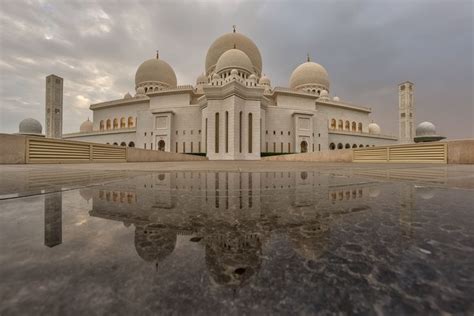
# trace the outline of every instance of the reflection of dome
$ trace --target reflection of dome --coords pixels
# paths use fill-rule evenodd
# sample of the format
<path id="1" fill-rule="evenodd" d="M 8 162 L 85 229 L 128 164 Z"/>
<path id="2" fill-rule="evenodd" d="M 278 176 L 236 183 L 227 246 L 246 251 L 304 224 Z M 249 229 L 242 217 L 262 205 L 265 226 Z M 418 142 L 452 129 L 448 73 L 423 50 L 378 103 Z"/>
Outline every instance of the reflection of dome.
<path id="1" fill-rule="evenodd" d="M 137 88 L 136 92 L 136 96 L 143 96 L 145 95 L 145 91 L 144 87 L 141 87 Z"/>
<path id="2" fill-rule="evenodd" d="M 370 123 L 368 126 L 369 134 L 375 134 L 377 135 L 381 133 L 381 130 L 378 124 L 374 123 Z"/>
<path id="3" fill-rule="evenodd" d="M 93 124 L 88 118 L 87 120 L 83 122 L 80 126 L 80 132 L 83 133 L 88 133 L 93 131 Z"/>
<path id="4" fill-rule="evenodd" d="M 433 198 L 435 194 L 433 191 L 433 189 L 428 187 L 417 187 L 416 190 L 417 195 L 421 198 L 425 200 L 428 200 Z"/>
<path id="5" fill-rule="evenodd" d="M 205 64 L 206 69 L 206 73 L 211 72 L 211 68 L 217 64 L 217 62 L 223 53 L 234 48 L 240 50 L 246 54 L 250 60 L 252 65 L 257 71 L 260 74 L 262 70 L 262 59 L 259 51 L 257 47 L 253 41 L 244 35 L 236 32 L 225 34 L 216 39 L 211 45 L 207 53 Z M 252 68 L 250 72 L 254 72 Z"/>
<path id="6" fill-rule="evenodd" d="M 436 135 L 436 132 L 435 125 L 430 122 L 426 122 L 426 121 L 419 124 L 416 129 L 416 136 L 432 136 Z"/>
<path id="7" fill-rule="evenodd" d="M 334 98 L 333 96 L 333 101 L 339 102 L 340 100 L 340 98 L 336 96 Z"/>
<path id="8" fill-rule="evenodd" d="M 322 86 L 325 90 L 329 90 L 329 77 L 327 72 L 324 67 L 319 64 L 309 61 L 300 65 L 295 69 L 291 75 L 290 80 L 290 88 L 294 89 L 298 89 L 308 85 Z"/>
<path id="9" fill-rule="evenodd" d="M 175 247 L 177 238 L 175 231 L 158 224 L 149 224 L 142 226 L 136 226 L 135 233 L 135 247 L 138 254 L 142 259 L 148 262 L 157 261 L 161 261 L 163 260 L 172 253 Z"/>
<path id="10" fill-rule="evenodd" d="M 36 134 L 41 135 L 42 133 L 42 126 L 40 122 L 32 118 L 28 118 L 23 120 L 22 120 L 19 125 L 19 133 L 22 134 Z"/>
<path id="11" fill-rule="evenodd" d="M 379 196 L 381 191 L 380 190 L 379 188 L 375 187 L 370 187 L 368 191 L 369 191 L 369 196 L 373 198 L 377 197 Z"/>
<path id="12" fill-rule="evenodd" d="M 260 236 L 256 234 L 243 234 L 240 232 L 231 231 L 224 234 L 213 234 L 206 237 L 206 264 L 213 281 L 219 284 L 229 286 L 240 286 L 253 275 L 258 271 L 261 265 L 261 243 Z"/>
<path id="13" fill-rule="evenodd" d="M 87 201 L 87 202 L 92 199 L 93 195 L 93 191 L 90 189 L 84 188 L 79 190 L 79 193 L 83 199 Z"/>
<path id="14" fill-rule="evenodd" d="M 329 230 L 329 226 L 325 223 L 317 221 L 316 222 L 308 223 L 297 227 L 291 228 L 288 234 L 295 251 L 302 257 L 306 259 L 314 260 L 318 258 L 323 255 L 327 248 L 328 244 L 326 238 L 328 234 Z"/>
<path id="15" fill-rule="evenodd" d="M 169 64 L 162 60 L 157 57 L 157 58 L 150 59 L 142 63 L 138 68 L 136 72 L 135 78 L 135 82 L 136 86 L 137 86 L 143 83 L 150 83 L 159 84 L 170 87 L 177 87 L 177 81 L 175 73 L 173 69 Z"/>
<path id="16" fill-rule="evenodd" d="M 252 63 L 249 57 L 242 51 L 238 49 L 230 49 L 223 53 L 218 60 L 216 66 L 215 71 L 220 72 L 227 69 L 240 69 L 245 70 L 252 73 L 253 69 Z"/>
<path id="17" fill-rule="evenodd" d="M 124 95 L 124 99 L 128 99 L 132 98 L 131 94 L 128 92 Z"/>

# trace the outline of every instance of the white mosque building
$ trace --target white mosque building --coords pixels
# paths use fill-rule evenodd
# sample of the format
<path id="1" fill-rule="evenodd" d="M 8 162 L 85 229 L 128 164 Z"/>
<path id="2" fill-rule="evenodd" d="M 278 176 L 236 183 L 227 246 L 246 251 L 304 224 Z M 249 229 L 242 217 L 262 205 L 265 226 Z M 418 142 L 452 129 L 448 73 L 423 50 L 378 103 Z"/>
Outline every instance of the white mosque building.
<path id="1" fill-rule="evenodd" d="M 369 107 L 355 105 L 331 96 L 331 86 L 328 73 L 324 67 L 309 58 L 295 69 L 289 79 L 289 87 L 273 87 L 269 78 L 263 74 L 261 53 L 253 41 L 234 30 L 215 39 L 208 51 L 205 62 L 205 72 L 198 77 L 195 85 L 178 85 L 174 69 L 157 55 L 138 66 L 135 76 L 135 94 L 126 93 L 122 99 L 114 100 L 90 105 L 93 115 L 93 121 L 88 120 L 80 126 L 80 132 L 62 135 L 64 139 L 111 144 L 180 153 L 205 153 L 210 160 L 259 160 L 262 153 L 299 153 L 364 147 L 395 143 L 399 140 L 395 137 L 382 135 L 380 127 L 371 121 Z"/>

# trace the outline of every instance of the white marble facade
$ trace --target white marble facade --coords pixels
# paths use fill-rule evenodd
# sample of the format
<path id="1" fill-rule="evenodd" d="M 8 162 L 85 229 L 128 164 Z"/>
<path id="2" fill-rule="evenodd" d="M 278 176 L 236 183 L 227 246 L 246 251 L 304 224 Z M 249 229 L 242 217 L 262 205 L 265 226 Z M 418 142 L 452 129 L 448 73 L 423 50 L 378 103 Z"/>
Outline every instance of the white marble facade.
<path id="1" fill-rule="evenodd" d="M 121 99 L 90 105 L 93 115 L 93 123 L 84 122 L 79 133 L 66 134 L 62 138 L 182 153 L 205 153 L 210 160 L 259 160 L 262 153 L 290 153 L 311 152 L 388 144 L 398 142 L 396 137 L 381 135 L 379 126 L 370 120 L 371 108 L 351 104 L 336 97 L 330 97 L 330 83 L 328 74 L 324 67 L 308 59 L 296 68 L 289 78 L 289 87 L 272 87 L 270 79 L 262 73 L 262 60 L 259 50 L 251 39 L 235 31 L 217 38 L 208 50 L 205 63 L 205 72 L 198 77 L 195 85 L 178 86 L 176 76 L 171 66 L 157 56 L 141 64 L 136 73 L 135 80 L 136 92 L 134 96 L 128 93 Z"/>

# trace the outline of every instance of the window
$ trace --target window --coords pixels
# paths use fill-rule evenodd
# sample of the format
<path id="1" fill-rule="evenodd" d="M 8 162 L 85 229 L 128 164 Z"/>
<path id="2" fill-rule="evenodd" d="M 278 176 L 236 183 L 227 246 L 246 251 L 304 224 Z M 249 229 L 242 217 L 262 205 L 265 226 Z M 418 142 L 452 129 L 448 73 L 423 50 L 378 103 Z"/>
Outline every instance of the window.
<path id="1" fill-rule="evenodd" d="M 225 152 L 228 153 L 229 151 L 229 137 L 228 132 L 229 126 L 229 114 L 227 110 L 225 113 Z"/>
<path id="2" fill-rule="evenodd" d="M 122 146 L 126 147 L 126 143 L 125 142 L 121 142 L 120 146 Z"/>
<path id="3" fill-rule="evenodd" d="M 350 122 L 349 121 L 345 121 L 345 130 L 350 130 Z"/>
<path id="4" fill-rule="evenodd" d="M 208 127 L 208 120 L 206 117 L 205 122 L 205 150 L 207 153 L 207 143 Z"/>
<path id="5" fill-rule="evenodd" d="M 329 149 L 331 150 L 335 150 L 336 146 L 334 143 L 332 143 L 329 145 Z"/>
<path id="6" fill-rule="evenodd" d="M 280 148 L 281 146 L 280 150 L 283 154 L 283 142 L 281 142 L 281 144 Z"/>
<path id="7" fill-rule="evenodd" d="M 135 146 L 134 142 L 129 142 L 128 146 L 131 147 L 135 147 Z"/>
<path id="8" fill-rule="evenodd" d="M 147 136 L 147 132 L 144 132 L 144 136 Z"/>
<path id="9" fill-rule="evenodd" d="M 253 123 L 253 115 L 254 114 L 250 113 L 248 115 L 248 153 L 252 153 L 252 147 L 253 135 L 252 136 L 253 129 L 252 131 Z"/>
<path id="10" fill-rule="evenodd" d="M 273 152 L 276 152 L 276 144 L 274 141 L 273 146 Z"/>
<path id="11" fill-rule="evenodd" d="M 318 144 L 318 151 L 321 151 L 321 144 Z"/>
<path id="12" fill-rule="evenodd" d="M 265 145 L 265 152 L 268 152 L 268 142 L 266 142 Z"/>
<path id="13" fill-rule="evenodd" d="M 351 145 L 348 143 L 346 143 L 345 148 L 347 149 L 351 148 Z"/>
<path id="14" fill-rule="evenodd" d="M 357 127 L 356 121 L 355 123 L 353 120 L 352 125 L 352 131 L 356 131 Z"/>
<path id="15" fill-rule="evenodd" d="M 276 135 L 276 131 L 273 131 L 273 135 Z"/>
<path id="16" fill-rule="evenodd" d="M 242 153 L 242 132 L 243 134 L 242 127 L 242 111 L 240 111 L 239 116 L 239 153 Z"/>
<path id="17" fill-rule="evenodd" d="M 288 136 L 292 135 L 291 134 L 290 130 L 289 132 L 288 130 Z"/>
<path id="18" fill-rule="evenodd" d="M 266 130 L 266 135 L 268 135 L 268 130 Z"/>
<path id="19" fill-rule="evenodd" d="M 362 132 L 362 123 L 358 123 L 358 131 L 361 132 Z"/>
<path id="20" fill-rule="evenodd" d="M 342 143 L 338 143 L 337 148 L 339 149 L 343 149 L 343 144 Z"/>
<path id="21" fill-rule="evenodd" d="M 215 153 L 219 153 L 219 113 L 215 113 Z"/>
<path id="22" fill-rule="evenodd" d="M 145 142 L 144 145 L 144 149 L 147 149 L 146 144 Z"/>
<path id="23" fill-rule="evenodd" d="M 134 121 L 133 117 L 128 117 L 128 127 L 130 128 L 134 127 Z"/>
<path id="24" fill-rule="evenodd" d="M 339 130 L 343 130 L 343 122 L 344 121 L 340 120 L 338 122 L 338 128 Z"/>
<path id="25" fill-rule="evenodd" d="M 126 121 L 125 117 L 122 117 L 120 120 L 120 128 L 126 128 Z"/>
<path id="26" fill-rule="evenodd" d="M 161 151 L 165 151 L 165 142 L 164 140 L 160 140 L 158 143 L 158 150 Z"/>
<path id="27" fill-rule="evenodd" d="M 153 150 L 153 143 L 150 143 L 150 149 Z"/>
<path id="28" fill-rule="evenodd" d="M 178 142 L 176 142 L 175 147 L 175 152 L 178 153 Z"/>
<path id="29" fill-rule="evenodd" d="M 281 135 L 283 135 L 283 131 L 281 131 Z"/>
<path id="30" fill-rule="evenodd" d="M 107 130 L 111 129 L 112 125 L 111 127 L 111 120 L 109 119 L 107 119 L 106 124 L 106 128 Z"/>
<path id="31" fill-rule="evenodd" d="M 288 151 L 290 154 L 291 150 L 291 143 L 288 143 Z"/>
<path id="32" fill-rule="evenodd" d="M 176 135 L 178 135 L 178 130 L 176 130 Z"/>
<path id="33" fill-rule="evenodd" d="M 102 119 L 100 122 L 100 131 L 103 131 L 104 129 L 104 122 Z"/>
<path id="34" fill-rule="evenodd" d="M 331 119 L 330 129 L 331 128 L 332 129 L 336 129 L 336 120 L 335 119 Z"/>

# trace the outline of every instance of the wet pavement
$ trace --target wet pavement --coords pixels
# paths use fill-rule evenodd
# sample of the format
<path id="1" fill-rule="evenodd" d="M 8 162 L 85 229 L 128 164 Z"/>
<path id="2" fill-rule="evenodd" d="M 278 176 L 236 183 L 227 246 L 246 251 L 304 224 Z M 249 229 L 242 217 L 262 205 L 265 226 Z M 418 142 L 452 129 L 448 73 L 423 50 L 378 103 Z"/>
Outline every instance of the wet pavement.
<path id="1" fill-rule="evenodd" d="M 142 165 L 127 168 L 82 166 L 5 167 L 0 170 L 0 311 L 0 315 L 31 314 L 51 315 L 60 314 L 296 314 L 460 314 L 473 315 L 474 308 L 474 170 L 471 166 L 311 164 L 216 164 L 216 171 L 202 171 L 209 166 L 197 163 L 188 166 L 188 170 L 172 170 L 165 165 L 162 171 Z"/>

